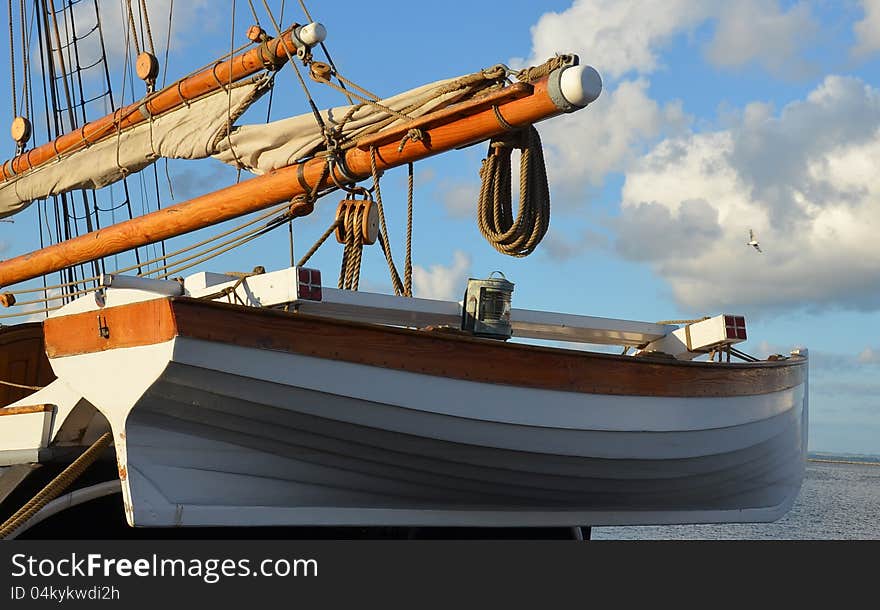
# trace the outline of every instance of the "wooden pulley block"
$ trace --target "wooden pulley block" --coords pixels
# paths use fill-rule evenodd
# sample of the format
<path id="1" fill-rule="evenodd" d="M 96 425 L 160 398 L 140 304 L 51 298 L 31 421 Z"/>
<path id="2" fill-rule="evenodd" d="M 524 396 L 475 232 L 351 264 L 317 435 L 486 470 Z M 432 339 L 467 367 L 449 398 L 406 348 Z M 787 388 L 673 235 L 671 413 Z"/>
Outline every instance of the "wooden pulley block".
<path id="1" fill-rule="evenodd" d="M 368 245 L 374 244 L 378 236 L 379 230 L 378 208 L 372 200 L 342 200 L 336 210 L 336 218 L 343 221 L 335 230 L 337 241 L 345 245 L 347 236 L 345 227 L 348 220 L 348 215 L 353 214 L 356 220 L 358 212 L 362 211 L 361 221 L 358 227 L 361 232 L 362 243 Z"/>
<path id="2" fill-rule="evenodd" d="M 315 61 L 310 64 L 310 77 L 317 82 L 325 82 L 329 80 L 333 70 L 329 64 Z"/>
<path id="3" fill-rule="evenodd" d="M 4 307 L 9 307 L 14 306 L 16 302 L 15 295 L 11 293 L 2 293 L 0 296 L 0 304 Z"/>
<path id="4" fill-rule="evenodd" d="M 27 118 L 20 116 L 16 116 L 13 120 L 11 125 L 10 132 L 13 140 L 22 145 L 26 143 L 30 138 L 32 131 L 32 127 L 30 122 Z"/>
<path id="5" fill-rule="evenodd" d="M 141 52 L 136 59 L 136 73 L 139 78 L 144 81 L 154 81 L 158 75 L 159 71 L 159 63 L 157 58 L 149 52 Z"/>
<path id="6" fill-rule="evenodd" d="M 249 27 L 246 35 L 249 40 L 253 42 L 260 42 L 266 39 L 267 35 L 264 29 L 257 25 L 253 25 Z"/>

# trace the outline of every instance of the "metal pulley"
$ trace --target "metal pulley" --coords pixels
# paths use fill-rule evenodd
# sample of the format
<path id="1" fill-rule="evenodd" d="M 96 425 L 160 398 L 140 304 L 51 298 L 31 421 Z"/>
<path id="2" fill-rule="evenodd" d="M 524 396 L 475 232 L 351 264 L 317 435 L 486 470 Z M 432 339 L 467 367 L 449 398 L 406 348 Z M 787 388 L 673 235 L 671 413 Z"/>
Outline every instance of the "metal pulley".
<path id="1" fill-rule="evenodd" d="M 11 125 L 10 132 L 12 138 L 17 144 L 19 148 L 23 148 L 24 146 L 30 138 L 32 133 L 32 127 L 31 123 L 27 118 L 20 116 L 16 116 L 13 120 Z"/>
<path id="2" fill-rule="evenodd" d="M 337 241 L 342 244 L 347 244 L 347 227 L 351 226 L 355 230 L 359 230 L 361 235 L 361 243 L 365 245 L 371 245 L 375 243 L 378 237 L 379 227 L 378 208 L 371 199 L 355 200 L 347 199 L 340 202 L 336 212 L 336 219 L 340 221 L 335 232 Z M 360 223 L 353 227 L 360 215 Z"/>
<path id="3" fill-rule="evenodd" d="M 463 301 L 462 316 L 462 330 L 469 331 L 476 336 L 506 340 L 512 336 L 512 328 L 510 320 L 512 296 L 514 284 L 506 279 L 501 272 L 495 271 L 486 279 L 469 278 Z M 496 272 L 500 277 L 492 277 Z"/>

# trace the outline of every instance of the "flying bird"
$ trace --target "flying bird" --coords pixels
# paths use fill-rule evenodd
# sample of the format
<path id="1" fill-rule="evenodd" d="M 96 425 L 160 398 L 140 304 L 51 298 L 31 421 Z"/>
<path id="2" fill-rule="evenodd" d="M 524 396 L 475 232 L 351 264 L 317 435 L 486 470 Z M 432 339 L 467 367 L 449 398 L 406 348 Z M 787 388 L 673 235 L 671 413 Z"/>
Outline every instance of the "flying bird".
<path id="1" fill-rule="evenodd" d="M 755 238 L 754 234 L 752 229 L 749 229 L 749 240 L 746 244 L 754 247 L 759 253 L 763 253 L 758 242 Z"/>

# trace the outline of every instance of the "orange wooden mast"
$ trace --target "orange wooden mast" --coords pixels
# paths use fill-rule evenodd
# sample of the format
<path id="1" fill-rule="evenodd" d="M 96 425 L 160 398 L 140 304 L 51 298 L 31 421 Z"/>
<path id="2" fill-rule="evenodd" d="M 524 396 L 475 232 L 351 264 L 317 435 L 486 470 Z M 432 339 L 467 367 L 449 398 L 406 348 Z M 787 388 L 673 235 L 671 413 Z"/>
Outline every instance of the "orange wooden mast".
<path id="1" fill-rule="evenodd" d="M 298 47 L 304 44 L 295 37 L 297 26 L 293 26 L 278 37 L 269 40 L 256 47 L 178 81 L 140 101 L 119 109 L 111 114 L 86 124 L 75 131 L 64 134 L 54 140 L 26 152 L 0 165 L 0 181 L 7 181 L 16 175 L 73 151 L 88 146 L 117 132 L 148 120 L 149 116 L 156 116 L 183 105 L 192 100 L 254 74 L 269 67 L 278 67 L 288 60 L 288 56 L 296 57 Z"/>
<path id="2" fill-rule="evenodd" d="M 319 156 L 181 203 L 68 240 L 0 263 L 0 286 L 5 286 L 193 231 L 278 204 L 310 191 L 344 183 L 351 184 L 371 176 L 371 155 L 375 152 L 377 170 L 381 171 L 495 137 L 511 129 L 528 125 L 585 106 L 599 95 L 601 81 L 593 68 L 576 66 L 561 68 L 532 84 L 517 83 L 479 99 L 458 104 L 424 116 L 401 127 L 366 137 L 342 155 L 343 171 L 334 163 L 327 174 L 327 158 Z M 424 136 L 419 140 L 409 140 L 401 147 L 401 137 L 413 128 L 421 129 Z"/>

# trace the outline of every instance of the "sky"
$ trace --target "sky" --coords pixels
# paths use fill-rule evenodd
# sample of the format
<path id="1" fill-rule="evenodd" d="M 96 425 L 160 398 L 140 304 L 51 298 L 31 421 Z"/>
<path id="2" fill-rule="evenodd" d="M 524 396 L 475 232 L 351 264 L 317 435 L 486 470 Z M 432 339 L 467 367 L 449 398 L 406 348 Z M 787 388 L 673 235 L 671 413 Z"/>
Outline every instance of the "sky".
<path id="1" fill-rule="evenodd" d="M 392 0 L 311 2 L 305 6 L 328 29 L 326 47 L 340 73 L 381 97 L 502 63 L 513 68 L 539 64 L 558 53 L 573 53 L 600 72 L 604 88 L 598 100 L 585 109 L 537 124 L 543 144 L 551 192 L 551 228 L 536 252 L 521 260 L 498 254 L 477 229 L 475 204 L 485 143 L 422 161 L 416 166 L 413 247 L 415 297 L 460 300 L 468 277 L 485 277 L 497 269 L 515 284 L 514 307 L 648 321 L 690 318 L 726 313 L 746 316 L 750 340 L 737 347 L 759 358 L 804 346 L 810 349 L 810 451 L 880 455 L 880 38 L 880 0 L 737 0 L 653 0 L 449 1 L 440 5 Z M 152 32 L 168 83 L 245 42 L 244 31 L 256 20 L 247 0 L 196 0 L 175 3 L 169 39 L 169 0 L 149 0 Z M 247 178 L 214 160 L 160 163 L 162 207 Z M 280 230 L 202 267 L 219 271 L 285 268 L 291 259 L 288 233 Z M 300 84 L 288 65 L 277 78 L 271 109 L 264 98 L 238 122 L 258 122 L 309 112 Z M 401 268 L 405 237 L 406 170 L 386 171 L 382 186 L 393 255 Z M 120 1 L 99 0 L 112 74 L 121 74 L 127 57 Z M 313 215 L 296 222 L 293 256 L 298 259 L 332 222 L 339 194 L 322 199 Z M 1 257 L 19 255 L 39 246 L 27 224 L 36 222 L 34 205 L 10 224 L 0 224 Z M 361 290 L 392 293 L 384 258 L 375 247 L 364 254 Z M 341 247 L 331 239 L 310 261 L 332 286 L 338 273 Z M 266 3 L 285 24 L 307 21 L 298 2 L 276 0 Z M 309 90 L 321 106 L 345 103 L 340 96 L 311 82 Z M 127 81 L 116 90 L 133 99 L 143 94 L 142 84 Z M 252 2 L 261 27 L 273 31 L 263 2 Z M 746 245 L 750 228 L 760 241 L 763 254 Z M 11 118 L 10 100 L 0 100 L 0 112 Z M 195 237 L 170 239 L 169 250 Z M 140 206 L 155 206 L 147 192 Z M 8 140 L 4 159 L 15 152 Z"/>

